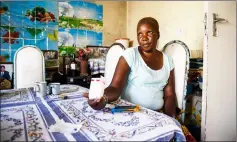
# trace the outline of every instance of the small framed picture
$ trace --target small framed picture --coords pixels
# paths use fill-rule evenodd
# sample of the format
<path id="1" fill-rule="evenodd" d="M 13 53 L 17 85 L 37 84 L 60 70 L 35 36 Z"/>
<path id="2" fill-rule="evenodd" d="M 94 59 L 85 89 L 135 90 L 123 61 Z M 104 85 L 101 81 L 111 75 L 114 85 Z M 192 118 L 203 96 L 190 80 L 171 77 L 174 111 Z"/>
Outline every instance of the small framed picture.
<path id="1" fill-rule="evenodd" d="M 45 60 L 51 60 L 59 58 L 58 57 L 58 52 L 54 50 L 42 50 Z"/>
<path id="2" fill-rule="evenodd" d="M 87 45 L 86 48 L 89 48 L 91 50 L 92 56 L 91 54 L 92 57 L 90 58 L 101 58 L 99 57 L 105 58 L 108 52 L 109 48 L 108 46 L 99 46 Z"/>
<path id="3" fill-rule="evenodd" d="M 0 90 L 8 89 L 12 89 L 13 87 L 13 83 L 14 77 L 13 72 L 14 74 L 14 66 L 12 62 L 0 62 Z"/>

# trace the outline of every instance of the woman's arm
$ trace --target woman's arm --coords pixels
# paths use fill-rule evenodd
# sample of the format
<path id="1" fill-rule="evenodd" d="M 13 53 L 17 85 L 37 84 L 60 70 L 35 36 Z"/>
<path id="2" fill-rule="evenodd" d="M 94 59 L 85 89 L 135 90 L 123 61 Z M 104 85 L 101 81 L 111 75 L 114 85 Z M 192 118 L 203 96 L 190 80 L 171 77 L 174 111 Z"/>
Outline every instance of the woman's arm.
<path id="1" fill-rule="evenodd" d="M 101 99 L 88 100 L 88 103 L 93 109 L 98 110 L 105 108 L 106 102 L 111 102 L 117 100 L 122 92 L 127 80 L 130 68 L 129 67 L 129 66 L 124 58 L 125 57 L 120 57 L 120 58 L 117 64 L 113 78 L 109 86 L 105 89 L 104 93 L 104 97 L 100 98 Z M 85 97 L 88 97 L 88 94 L 84 94 Z"/>
<path id="2" fill-rule="evenodd" d="M 165 86 L 164 91 L 164 113 L 172 117 L 175 117 L 176 115 L 176 101 L 175 86 L 175 80 L 174 69 L 170 71 L 170 76 L 168 82 L 169 83 Z"/>
<path id="3" fill-rule="evenodd" d="M 123 56 L 121 56 L 116 67 L 114 75 L 112 80 L 110 84 L 105 90 L 104 96 L 105 95 L 106 95 L 108 99 L 108 102 L 111 102 L 117 100 L 120 96 L 127 81 L 128 76 L 129 74 L 130 68 L 128 64 Z"/>

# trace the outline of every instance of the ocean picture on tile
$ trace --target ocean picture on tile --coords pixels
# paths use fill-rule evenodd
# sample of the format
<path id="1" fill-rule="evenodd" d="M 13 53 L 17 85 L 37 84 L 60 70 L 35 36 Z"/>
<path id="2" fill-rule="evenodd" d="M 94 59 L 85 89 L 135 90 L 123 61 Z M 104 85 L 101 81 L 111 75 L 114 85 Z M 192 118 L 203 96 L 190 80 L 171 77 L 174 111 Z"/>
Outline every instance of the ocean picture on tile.
<path id="1" fill-rule="evenodd" d="M 81 1 L 71 1 L 67 2 L 59 2 L 59 27 L 68 28 L 77 28 L 85 30 L 91 30 L 99 32 L 100 31 L 101 33 L 103 26 L 103 7 L 100 5 L 95 5 L 97 4 Z"/>

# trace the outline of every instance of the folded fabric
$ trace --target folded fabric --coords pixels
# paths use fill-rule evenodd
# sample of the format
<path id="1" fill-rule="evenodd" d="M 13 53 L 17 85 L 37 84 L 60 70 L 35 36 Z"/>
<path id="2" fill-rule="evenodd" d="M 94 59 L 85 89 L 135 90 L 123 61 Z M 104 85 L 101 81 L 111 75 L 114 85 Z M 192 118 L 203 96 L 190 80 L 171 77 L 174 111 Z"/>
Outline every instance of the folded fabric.
<path id="1" fill-rule="evenodd" d="M 79 131 L 81 129 L 82 125 L 83 124 L 76 124 L 64 122 L 65 121 L 61 120 L 55 124 L 50 126 L 49 129 L 50 132 L 54 132 L 67 133 L 75 133 Z"/>

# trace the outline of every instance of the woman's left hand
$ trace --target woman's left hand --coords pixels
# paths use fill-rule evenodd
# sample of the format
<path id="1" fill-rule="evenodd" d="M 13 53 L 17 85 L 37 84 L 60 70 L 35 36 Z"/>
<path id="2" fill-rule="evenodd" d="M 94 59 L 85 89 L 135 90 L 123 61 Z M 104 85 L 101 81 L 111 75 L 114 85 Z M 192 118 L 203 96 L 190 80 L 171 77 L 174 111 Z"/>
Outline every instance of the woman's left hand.
<path id="1" fill-rule="evenodd" d="M 106 104 L 106 102 L 103 97 L 99 99 L 93 99 L 89 100 L 91 99 L 88 100 L 88 104 L 95 110 L 100 110 L 104 108 Z M 87 98 L 90 98 L 88 97 L 88 93 L 84 93 L 83 96 Z"/>

